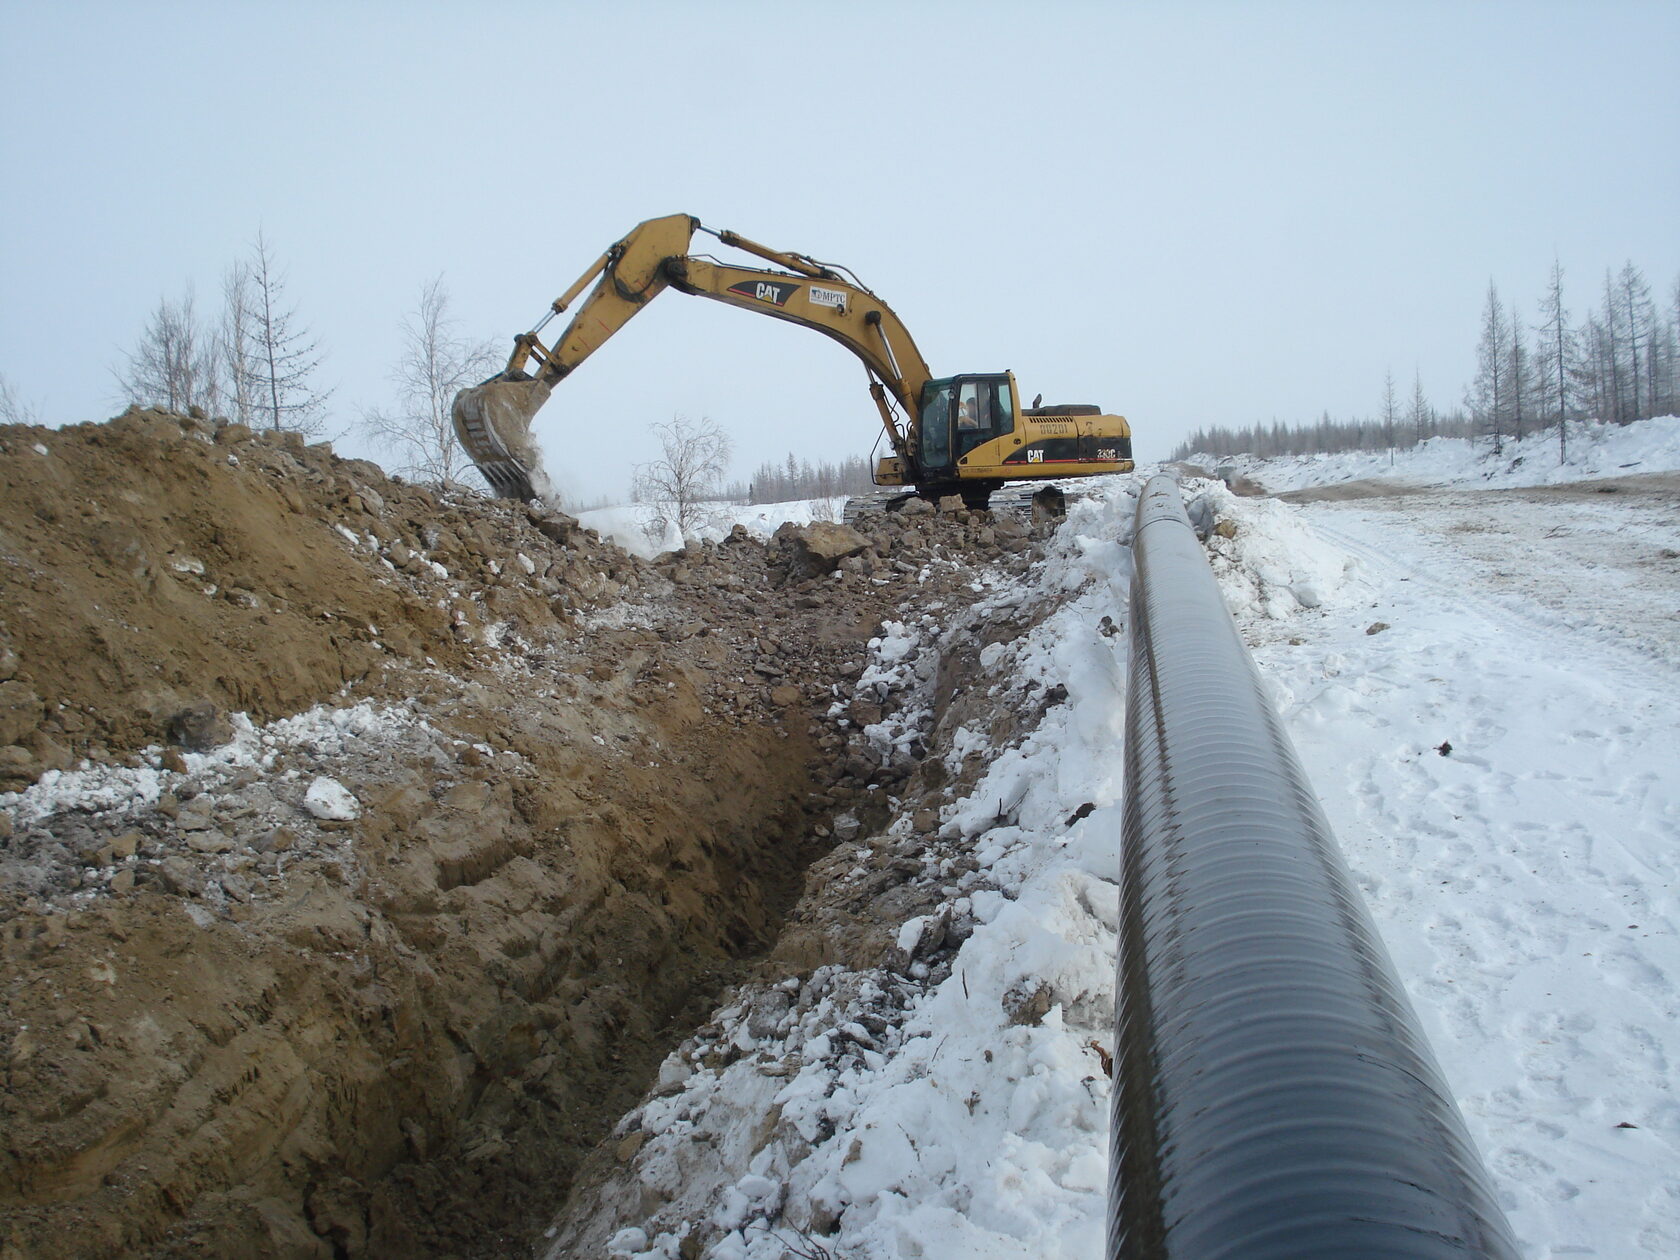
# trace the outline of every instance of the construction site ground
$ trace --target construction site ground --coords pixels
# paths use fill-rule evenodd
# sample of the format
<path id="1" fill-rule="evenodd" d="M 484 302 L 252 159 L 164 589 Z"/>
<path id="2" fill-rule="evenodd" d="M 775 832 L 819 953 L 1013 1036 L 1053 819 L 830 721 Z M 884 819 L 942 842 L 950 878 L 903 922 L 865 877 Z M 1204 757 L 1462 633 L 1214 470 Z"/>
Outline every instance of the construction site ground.
<path id="1" fill-rule="evenodd" d="M 891 688 L 861 689 L 871 637 L 895 617 L 961 618 L 977 571 L 1005 581 L 1034 561 L 1050 524 L 915 502 L 905 512 L 728 539 L 643 562 L 552 511 L 418 488 L 291 436 L 134 409 L 106 424 L 0 430 L 0 1244 L 3 1259 L 113 1256 L 499 1256 L 534 1252 L 586 1166 L 613 1164 L 612 1124 L 650 1087 L 663 1057 L 701 1026 L 727 989 L 771 965 L 778 976 L 886 958 L 916 901 L 916 859 L 883 849 L 866 882 L 828 880 L 823 855 L 948 787 L 914 730 L 884 751 L 863 732 L 891 716 Z M 962 639 L 943 651 L 926 741 L 969 701 L 961 680 L 985 643 Z M 1008 725 L 1022 715 L 963 713 L 970 722 Z"/>

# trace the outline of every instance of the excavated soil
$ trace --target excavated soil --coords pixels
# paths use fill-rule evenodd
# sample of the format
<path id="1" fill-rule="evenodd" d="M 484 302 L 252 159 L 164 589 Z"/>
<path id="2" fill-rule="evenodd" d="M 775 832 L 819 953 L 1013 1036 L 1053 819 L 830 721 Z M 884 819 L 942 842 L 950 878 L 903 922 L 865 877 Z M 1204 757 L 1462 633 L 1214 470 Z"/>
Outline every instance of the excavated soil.
<path id="1" fill-rule="evenodd" d="M 1285 492 L 1277 495 L 1280 500 L 1293 503 L 1341 502 L 1377 498 L 1391 498 L 1424 493 L 1423 488 L 1405 483 L 1381 479 L 1363 479 Z"/>
<path id="2" fill-rule="evenodd" d="M 1025 565 L 1035 532 L 1025 524 L 923 505 L 865 527 L 785 527 L 767 546 L 745 536 L 642 563 L 557 513 L 420 489 L 295 438 L 134 410 L 104 425 L 0 429 L 0 1059 L 0 1256 L 484 1256 L 528 1253 L 605 1131 L 647 1086 L 659 1061 L 772 946 L 813 862 L 911 787 L 916 764 L 881 764 L 857 732 L 871 717 L 832 703 L 862 670 L 863 642 L 909 598 L 960 597 L 970 560 Z M 816 965 L 848 925 L 802 925 L 782 944 L 779 964 Z"/>

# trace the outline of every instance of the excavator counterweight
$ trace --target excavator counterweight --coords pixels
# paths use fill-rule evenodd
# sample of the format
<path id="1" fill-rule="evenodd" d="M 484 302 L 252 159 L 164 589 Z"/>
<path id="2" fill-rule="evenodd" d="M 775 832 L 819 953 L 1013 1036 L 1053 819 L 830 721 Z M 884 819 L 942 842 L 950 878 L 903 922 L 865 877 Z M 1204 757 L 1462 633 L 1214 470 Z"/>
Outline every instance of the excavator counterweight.
<path id="1" fill-rule="evenodd" d="M 1021 409 L 1013 375 L 1008 372 L 934 379 L 909 332 L 888 305 L 845 270 L 796 253 L 777 251 L 731 232 L 714 233 L 686 214 L 648 220 L 613 245 L 558 299 L 533 331 L 520 335 L 504 372 L 457 395 L 451 412 L 456 435 L 498 495 L 519 499 L 535 498 L 548 490 L 539 452 L 530 435 L 531 421 L 557 384 L 667 286 L 810 328 L 838 341 L 863 362 L 892 455 L 878 462 L 877 484 L 910 486 L 926 497 L 955 494 L 980 507 L 1003 482 L 1122 472 L 1132 469 L 1129 427 L 1123 417 L 1103 414 L 1094 406 Z M 696 230 L 785 269 L 778 270 L 732 265 L 686 252 Z M 595 287 L 551 346 L 539 339 L 543 326 L 593 283 Z"/>

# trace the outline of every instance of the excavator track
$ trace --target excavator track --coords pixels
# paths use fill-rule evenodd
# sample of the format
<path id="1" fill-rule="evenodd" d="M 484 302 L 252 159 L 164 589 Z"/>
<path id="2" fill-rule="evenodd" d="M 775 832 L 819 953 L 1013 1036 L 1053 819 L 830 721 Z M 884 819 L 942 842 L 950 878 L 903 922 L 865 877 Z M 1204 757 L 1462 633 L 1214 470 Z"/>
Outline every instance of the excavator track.
<path id="1" fill-rule="evenodd" d="M 850 496 L 846 500 L 842 510 L 843 523 L 851 524 L 866 515 L 897 510 L 902 504 L 915 496 L 915 491 L 906 491 L 901 488 L 880 489 Z"/>
<path id="2" fill-rule="evenodd" d="M 1059 491 L 1062 496 L 1061 506 L 1050 509 L 1060 515 L 1067 503 L 1095 496 L 1100 492 L 1085 479 L 1010 483 L 993 492 L 987 510 L 997 513 L 1029 517 L 1033 514 L 1036 496 L 1046 490 Z M 896 511 L 916 494 L 897 488 L 886 488 L 851 496 L 846 501 L 842 511 L 842 522 L 850 524 L 871 513 Z"/>

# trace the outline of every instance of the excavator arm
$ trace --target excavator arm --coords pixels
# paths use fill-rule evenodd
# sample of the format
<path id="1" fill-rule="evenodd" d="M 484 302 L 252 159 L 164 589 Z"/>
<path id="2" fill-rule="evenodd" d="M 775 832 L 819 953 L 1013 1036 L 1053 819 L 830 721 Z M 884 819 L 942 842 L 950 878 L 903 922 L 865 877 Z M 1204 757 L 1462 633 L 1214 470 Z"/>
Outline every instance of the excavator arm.
<path id="1" fill-rule="evenodd" d="M 731 232 L 714 233 L 722 243 L 775 263 L 781 271 L 739 266 L 687 253 L 695 231 L 710 231 L 689 215 L 676 215 L 646 221 L 606 251 L 558 300 L 533 331 L 519 335 L 505 371 L 457 395 L 453 406 L 453 426 L 463 446 L 500 496 L 523 499 L 535 498 L 542 465 L 528 434 L 531 420 L 557 384 L 667 287 L 812 328 L 845 346 L 863 362 L 886 435 L 904 467 L 914 468 L 913 434 L 929 370 L 912 337 L 891 308 L 848 273 L 800 254 L 776 251 Z M 548 344 L 540 336 L 548 321 L 565 311 L 593 283 L 593 288 L 562 331 Z M 893 403 L 905 413 L 901 422 Z"/>

